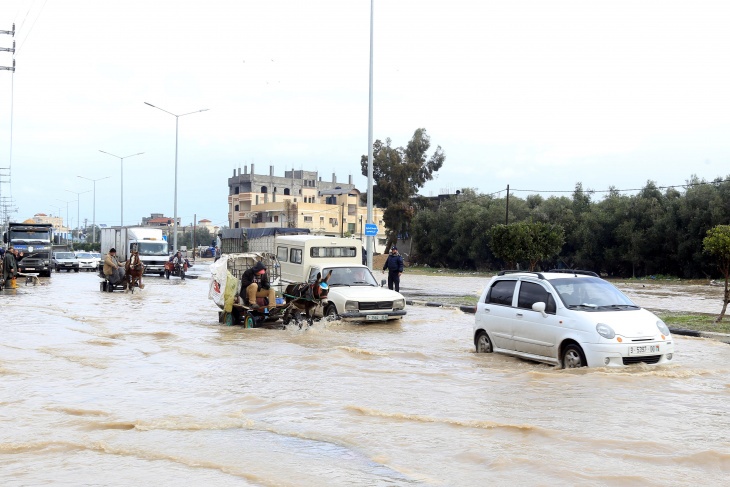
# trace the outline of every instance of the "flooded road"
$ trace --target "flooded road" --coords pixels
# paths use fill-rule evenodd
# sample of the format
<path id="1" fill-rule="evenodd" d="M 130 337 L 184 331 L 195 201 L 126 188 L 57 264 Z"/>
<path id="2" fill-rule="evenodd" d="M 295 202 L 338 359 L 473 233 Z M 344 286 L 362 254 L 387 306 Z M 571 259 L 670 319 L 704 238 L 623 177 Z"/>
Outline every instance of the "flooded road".
<path id="1" fill-rule="evenodd" d="M 207 297 L 209 280 L 146 277 L 146 289 L 133 293 L 101 293 L 96 275 L 55 273 L 46 285 L 0 292 L 0 484 L 6 486 L 64 485 L 367 486 L 431 485 L 435 486 L 580 484 L 585 485 L 720 485 L 730 473 L 730 369 L 728 345 L 710 340 L 676 337 L 676 364 L 663 367 L 632 366 L 621 370 L 593 369 L 563 370 L 499 355 L 476 355 L 470 338 L 474 316 L 450 309 L 411 306 L 402 324 L 389 325 L 318 324 L 308 330 L 247 330 L 217 324 L 217 308 Z M 404 275 L 402 288 L 405 295 L 429 292 L 434 286 L 453 291 L 455 281 Z M 460 296 L 480 292 L 487 279 L 457 282 Z M 646 307 L 639 292 L 631 298 Z"/>

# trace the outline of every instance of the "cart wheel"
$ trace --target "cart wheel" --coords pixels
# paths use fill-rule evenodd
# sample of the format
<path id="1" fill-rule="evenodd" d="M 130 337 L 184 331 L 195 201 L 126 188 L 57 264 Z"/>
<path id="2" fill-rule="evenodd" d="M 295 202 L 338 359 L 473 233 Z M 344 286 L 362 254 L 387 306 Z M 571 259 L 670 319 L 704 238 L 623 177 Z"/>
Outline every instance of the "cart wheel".
<path id="1" fill-rule="evenodd" d="M 246 316 L 244 324 L 244 328 L 254 328 L 254 318 L 250 314 Z"/>
<path id="2" fill-rule="evenodd" d="M 218 313 L 218 322 L 222 324 L 224 320 L 223 321 L 224 316 L 224 312 L 220 311 Z"/>
<path id="3" fill-rule="evenodd" d="M 224 312 L 224 316 L 223 320 L 226 326 L 232 326 L 234 323 L 234 318 L 232 313 L 228 313 Z"/>
<path id="4" fill-rule="evenodd" d="M 106 291 L 106 287 L 104 282 L 101 282 L 100 285 L 100 290 L 101 292 L 105 292 Z"/>

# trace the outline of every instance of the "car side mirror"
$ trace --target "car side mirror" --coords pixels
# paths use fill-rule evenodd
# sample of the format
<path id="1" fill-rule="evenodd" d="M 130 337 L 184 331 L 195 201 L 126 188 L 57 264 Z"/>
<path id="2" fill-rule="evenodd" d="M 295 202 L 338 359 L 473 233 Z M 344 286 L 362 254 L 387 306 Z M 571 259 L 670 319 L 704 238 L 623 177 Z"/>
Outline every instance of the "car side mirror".
<path id="1" fill-rule="evenodd" d="M 548 315 L 545 313 L 546 305 L 544 302 L 537 302 L 532 305 L 532 310 L 541 313 L 542 316 L 545 317 Z"/>
<path id="2" fill-rule="evenodd" d="M 385 279 L 381 279 L 381 287 L 382 287 L 386 286 L 387 282 L 387 280 Z"/>

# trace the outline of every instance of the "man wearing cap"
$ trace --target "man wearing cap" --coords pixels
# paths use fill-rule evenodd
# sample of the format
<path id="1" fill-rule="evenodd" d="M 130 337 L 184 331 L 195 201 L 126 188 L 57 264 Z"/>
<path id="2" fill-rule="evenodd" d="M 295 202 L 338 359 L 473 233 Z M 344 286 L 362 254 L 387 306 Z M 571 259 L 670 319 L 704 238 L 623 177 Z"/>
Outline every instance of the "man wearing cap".
<path id="1" fill-rule="evenodd" d="M 124 278 L 125 274 L 124 268 L 122 266 L 124 263 L 119 262 L 116 256 L 116 248 L 111 248 L 107 254 L 104 261 L 103 272 L 104 274 L 111 284 L 115 285 L 123 282 L 125 290 L 127 284 Z"/>
<path id="2" fill-rule="evenodd" d="M 10 285 L 10 280 L 16 277 L 18 272 L 18 268 L 17 263 L 14 252 L 14 247 L 10 245 L 4 255 L 2 261 L 3 265 L 2 268 L 2 277 L 5 284 Z"/>
<path id="3" fill-rule="evenodd" d="M 383 267 L 383 273 L 388 268 L 388 289 L 393 290 L 395 286 L 395 291 L 399 292 L 400 277 L 404 269 L 404 263 L 402 257 L 398 252 L 397 247 L 393 246 L 389 255 Z"/>
<path id="4" fill-rule="evenodd" d="M 251 268 L 245 271 L 241 277 L 241 286 L 240 295 L 249 306 L 253 309 L 258 309 L 257 298 L 262 297 L 268 298 L 269 307 L 275 306 L 276 300 L 276 294 L 274 289 L 270 285 L 266 271 L 266 267 L 263 263 L 259 261 Z"/>

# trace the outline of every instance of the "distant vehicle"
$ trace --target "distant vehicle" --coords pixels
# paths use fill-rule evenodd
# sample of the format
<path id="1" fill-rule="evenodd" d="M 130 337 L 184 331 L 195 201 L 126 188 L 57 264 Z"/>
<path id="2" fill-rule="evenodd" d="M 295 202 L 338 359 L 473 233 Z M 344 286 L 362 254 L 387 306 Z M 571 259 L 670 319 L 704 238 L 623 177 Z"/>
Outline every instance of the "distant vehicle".
<path id="1" fill-rule="evenodd" d="M 634 304 L 614 286 L 590 271 L 561 270 L 545 272 L 501 272 L 491 280 L 481 296 L 476 309 L 473 339 L 477 353 L 498 352 L 569 368 L 586 367 L 617 367 L 636 363 L 665 364 L 673 359 L 674 345 L 670 332 L 665 323 L 652 313 Z"/>
<path id="2" fill-rule="evenodd" d="M 70 252 L 54 252 L 52 262 L 53 267 L 55 268 L 56 272 L 61 272 L 63 269 L 67 272 L 73 271 L 75 272 L 79 272 L 80 266 L 75 254 L 69 251 Z"/>
<path id="3" fill-rule="evenodd" d="M 168 259 L 168 243 L 163 237 L 162 229 L 139 227 L 109 227 L 101 229 L 101 254 L 106 255 L 111 247 L 117 250 L 117 257 L 120 262 L 126 261 L 129 257 L 132 246 L 136 246 L 142 263 L 145 267 L 145 273 L 164 275 L 165 265 Z"/>
<path id="4" fill-rule="evenodd" d="M 91 253 L 78 251 L 74 253 L 78 261 L 79 269 L 87 271 L 93 271 L 97 269 L 99 265 L 100 259 L 95 258 Z"/>
<path id="5" fill-rule="evenodd" d="M 36 273 L 41 276 L 50 277 L 53 268 L 52 257 L 53 228 L 50 223 L 39 224 L 35 223 L 16 223 L 10 222 L 7 231 L 3 235 L 3 242 L 13 245 L 22 255 L 18 262 L 18 268 L 21 273 Z"/>

